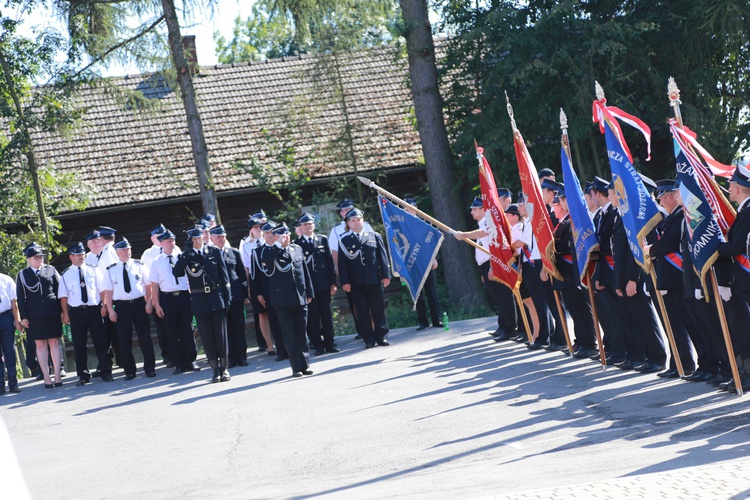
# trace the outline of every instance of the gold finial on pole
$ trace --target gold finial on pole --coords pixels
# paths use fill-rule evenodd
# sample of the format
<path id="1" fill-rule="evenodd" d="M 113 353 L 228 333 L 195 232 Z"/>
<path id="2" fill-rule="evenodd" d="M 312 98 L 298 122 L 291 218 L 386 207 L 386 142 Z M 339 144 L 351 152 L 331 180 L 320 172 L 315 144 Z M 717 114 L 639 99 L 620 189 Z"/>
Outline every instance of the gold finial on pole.
<path id="1" fill-rule="evenodd" d="M 599 100 L 604 100 L 605 98 L 604 90 L 601 86 L 598 81 L 595 81 L 595 93 L 598 101 Z"/>
<path id="2" fill-rule="evenodd" d="M 507 91 L 505 91 L 506 105 L 508 114 L 510 118 L 512 127 L 514 131 L 517 130 L 516 123 L 514 118 L 514 114 L 512 106 L 509 100 L 509 95 L 508 97 Z"/>

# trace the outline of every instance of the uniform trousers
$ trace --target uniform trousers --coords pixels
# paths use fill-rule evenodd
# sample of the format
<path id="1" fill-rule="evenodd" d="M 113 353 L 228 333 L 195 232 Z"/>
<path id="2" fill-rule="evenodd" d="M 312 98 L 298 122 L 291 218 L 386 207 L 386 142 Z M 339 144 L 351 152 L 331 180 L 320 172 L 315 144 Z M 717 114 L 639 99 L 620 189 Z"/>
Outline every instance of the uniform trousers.
<path id="1" fill-rule="evenodd" d="M 165 363 L 172 362 L 172 354 L 170 351 L 169 338 L 166 332 L 166 327 L 164 318 L 160 318 L 157 314 L 152 314 L 157 334 L 157 342 L 160 350 L 160 354 Z"/>
<path id="2" fill-rule="evenodd" d="M 309 369 L 309 349 L 306 334 L 307 310 L 307 306 L 274 306 L 277 315 L 289 361 L 293 372 L 302 372 Z"/>
<path id="3" fill-rule="evenodd" d="M 357 313 L 358 330 L 361 334 L 365 344 L 372 344 L 378 341 L 384 340 L 389 330 L 385 313 L 385 307 L 383 287 L 379 284 L 356 286 L 351 288 L 351 294 L 353 303 Z"/>
<path id="4" fill-rule="evenodd" d="M 0 379 L 4 376 L 4 371 L 7 367 L 7 376 L 9 385 L 17 385 L 16 362 L 16 357 L 14 345 L 15 337 L 15 326 L 12 311 L 8 311 L 0 314 Z"/>
<path id="5" fill-rule="evenodd" d="M 731 288 L 732 294 L 730 300 L 724 303 L 734 354 L 744 359 L 750 359 L 750 341 L 747 330 L 750 323 L 750 308 L 736 280 L 735 280 Z"/>
<path id="6" fill-rule="evenodd" d="M 269 317 L 269 322 L 272 335 L 275 341 L 276 351 L 278 357 L 287 357 L 287 352 L 276 309 L 269 304 L 266 311 Z"/>
<path id="7" fill-rule="evenodd" d="M 420 325 L 428 325 L 427 314 L 424 295 L 426 295 L 430 310 L 430 314 L 433 326 L 439 325 L 440 321 L 441 310 L 438 298 L 435 271 L 431 270 L 426 278 L 423 289 L 416 304 L 416 308 L 418 319 Z"/>
<path id="8" fill-rule="evenodd" d="M 596 349 L 596 335 L 594 327 L 592 311 L 587 291 L 582 288 L 576 287 L 569 287 L 560 290 L 562 298 L 569 313 L 574 323 L 575 339 L 575 343 L 582 348 L 587 349 Z"/>
<path id="9" fill-rule="evenodd" d="M 628 327 L 624 335 L 624 344 L 627 351 L 627 359 L 636 362 L 646 361 L 657 364 L 662 365 L 666 362 L 666 350 L 658 320 L 650 300 L 640 288 L 632 298 L 625 295 L 619 298 L 624 312 Z"/>
<path id="10" fill-rule="evenodd" d="M 623 326 L 627 323 L 621 311 L 619 298 L 611 286 L 605 286 L 604 289 L 595 291 L 594 299 L 597 309 L 599 322 L 603 331 L 603 340 L 607 356 L 624 356 L 626 352 L 624 344 L 624 338 Z"/>
<path id="11" fill-rule="evenodd" d="M 696 345 L 698 352 L 698 369 L 705 372 L 718 373 L 724 369 L 729 373 L 730 368 L 728 355 L 721 328 L 715 301 L 712 296 L 709 303 L 704 299 L 697 299 L 693 297 L 686 299 L 690 311 L 698 325 L 702 338 L 701 349 Z"/>
<path id="12" fill-rule="evenodd" d="M 247 360 L 247 341 L 245 335 L 245 310 L 244 301 L 232 301 L 227 316 L 227 328 L 228 356 L 229 362 L 235 364 Z"/>
<path id="13" fill-rule="evenodd" d="M 534 264 L 524 259 L 522 266 L 522 277 L 536 310 L 539 321 L 539 334 L 535 342 L 538 344 L 548 344 L 553 327 L 553 317 L 546 301 L 541 279 L 537 272 Z"/>
<path id="14" fill-rule="evenodd" d="M 165 328 L 166 341 L 169 346 L 170 359 L 174 364 L 176 368 L 185 369 L 190 367 L 197 357 L 197 352 L 192 325 L 192 316 L 190 300 L 190 295 L 188 291 L 182 291 L 178 293 L 160 292 L 159 301 L 164 313 L 163 323 Z"/>
<path id="15" fill-rule="evenodd" d="M 666 311 L 683 368 L 686 373 L 691 372 L 695 370 L 694 352 L 690 339 L 686 323 L 690 321 L 690 316 L 684 299 L 682 295 L 682 288 L 677 288 L 673 289 L 669 289 L 663 299 Z M 675 370 L 676 366 L 673 352 L 670 362 L 670 368 Z"/>
<path id="16" fill-rule="evenodd" d="M 96 354 L 101 375 L 110 376 L 112 364 L 108 353 L 109 347 L 105 337 L 103 319 L 101 315 L 101 305 L 91 306 L 70 307 L 69 313 L 71 333 L 75 355 L 77 377 L 88 382 L 91 377 L 88 367 L 88 335 L 90 334 Z"/>
<path id="17" fill-rule="evenodd" d="M 226 311 L 224 308 L 208 313 L 194 314 L 203 346 L 208 362 L 221 358 L 228 358 Z"/>
<path id="18" fill-rule="evenodd" d="M 496 281 L 489 279 L 488 274 L 490 267 L 490 262 L 488 261 L 479 266 L 481 274 L 486 289 L 491 296 L 492 304 L 498 309 L 498 327 L 505 330 L 509 333 L 515 332 L 518 326 L 518 321 L 516 303 L 514 299 L 513 292 L 506 286 Z"/>
<path id="19" fill-rule="evenodd" d="M 126 375 L 136 375 L 136 365 L 132 350 L 133 327 L 135 327 L 137 337 L 144 361 L 143 372 L 150 372 L 155 370 L 155 356 L 150 331 L 149 319 L 145 309 L 145 298 L 140 298 L 132 301 L 120 300 L 115 300 L 114 304 L 118 320 L 115 324 L 118 350 L 121 365 Z"/>
<path id="20" fill-rule="evenodd" d="M 563 322 L 564 318 L 561 319 L 557 305 L 551 279 L 542 282 L 540 277 L 541 286 L 545 301 L 554 321 L 554 325 L 550 335 L 550 342 L 559 345 L 566 345 L 566 342 L 563 327 Z M 540 276 L 543 266 L 541 259 L 537 259 L 534 263 L 535 275 Z M 561 307 L 563 305 L 561 300 Z"/>
<path id="21" fill-rule="evenodd" d="M 316 349 L 332 349 L 334 345 L 334 328 L 331 307 L 331 299 L 330 288 L 324 290 L 316 291 L 316 295 L 307 306 L 307 334 L 311 345 Z"/>

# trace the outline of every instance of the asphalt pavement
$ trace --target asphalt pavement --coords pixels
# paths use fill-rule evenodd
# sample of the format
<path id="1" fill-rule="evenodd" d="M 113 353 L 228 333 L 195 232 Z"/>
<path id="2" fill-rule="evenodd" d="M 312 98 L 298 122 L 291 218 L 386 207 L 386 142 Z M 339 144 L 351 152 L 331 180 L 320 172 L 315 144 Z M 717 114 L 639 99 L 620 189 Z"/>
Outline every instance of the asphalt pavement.
<path id="1" fill-rule="evenodd" d="M 312 356 L 314 375 L 295 379 L 288 364 L 254 351 L 249 354 L 249 366 L 232 369 L 232 381 L 211 385 L 208 369 L 177 375 L 160 366 L 155 379 L 139 376 L 127 383 L 118 369 L 114 383 L 95 382 L 78 388 L 71 373 L 62 388 L 46 390 L 39 381 L 21 381 L 22 393 L 0 395 L 0 412 L 32 498 L 60 499 L 433 498 L 630 498 L 721 499 L 750 497 L 750 423 L 747 397 L 730 396 L 707 385 L 636 374 L 544 351 L 531 351 L 515 342 L 494 343 L 487 333 L 495 328 L 494 318 L 452 322 L 450 331 L 403 329 L 391 332 L 391 346 L 368 349 L 352 337 L 338 338 L 342 353 Z M 15 478 L 8 441 L 0 438 L 0 485 Z"/>

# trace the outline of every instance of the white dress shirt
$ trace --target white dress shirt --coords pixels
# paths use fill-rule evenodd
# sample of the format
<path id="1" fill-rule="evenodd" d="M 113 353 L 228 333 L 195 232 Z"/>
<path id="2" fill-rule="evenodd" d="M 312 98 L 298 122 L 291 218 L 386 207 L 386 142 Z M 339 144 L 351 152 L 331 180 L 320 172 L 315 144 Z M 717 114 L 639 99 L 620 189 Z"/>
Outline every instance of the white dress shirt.
<path id="1" fill-rule="evenodd" d="M 146 276 L 148 276 L 148 269 L 140 260 L 131 259 L 126 263 L 119 261 L 114 265 L 106 269 L 102 281 L 102 289 L 113 292 L 113 300 L 130 300 L 142 297 L 145 297 Z M 131 289 L 130 293 L 125 292 L 123 280 L 123 265 L 126 265 Z"/>
<path id="2" fill-rule="evenodd" d="M 58 290 L 58 298 L 67 298 L 69 307 L 78 307 L 83 305 L 94 306 L 101 304 L 101 300 L 100 293 L 102 289 L 102 272 L 97 268 L 84 263 L 80 268 L 72 264 L 61 276 L 60 283 Z M 81 273 L 86 284 L 87 296 L 88 301 L 84 304 L 82 300 Z M 82 271 L 79 275 L 79 269 Z"/>
<path id="3" fill-rule="evenodd" d="M 177 278 L 173 275 L 172 270 L 181 252 L 175 249 L 170 256 L 162 252 L 151 264 L 148 277 L 149 282 L 157 284 L 160 291 L 165 292 L 185 291 L 189 290 L 189 283 L 186 275 Z M 173 259 L 170 264 L 170 257 Z"/>

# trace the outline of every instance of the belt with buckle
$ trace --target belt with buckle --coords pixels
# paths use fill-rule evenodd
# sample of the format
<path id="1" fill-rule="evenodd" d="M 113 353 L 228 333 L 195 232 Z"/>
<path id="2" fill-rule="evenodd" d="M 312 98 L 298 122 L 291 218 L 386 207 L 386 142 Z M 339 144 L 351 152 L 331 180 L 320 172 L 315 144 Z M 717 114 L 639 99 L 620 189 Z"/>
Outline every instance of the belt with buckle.
<path id="1" fill-rule="evenodd" d="M 185 293 L 189 293 L 188 292 L 187 290 L 171 291 L 161 291 L 160 289 L 160 293 L 173 296 L 178 296 Z"/>
<path id="2" fill-rule="evenodd" d="M 144 301 L 145 303 L 145 298 L 143 297 L 137 297 L 139 298 L 129 299 L 116 300 L 112 301 L 116 304 L 119 303 L 131 303 L 140 301 Z"/>
<path id="3" fill-rule="evenodd" d="M 191 289 L 190 292 L 193 293 L 205 293 L 207 294 L 212 292 L 213 291 L 218 289 L 218 287 L 205 286 L 201 288 Z"/>

